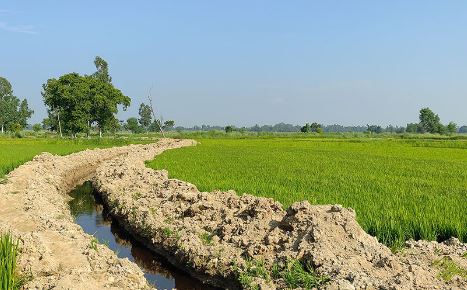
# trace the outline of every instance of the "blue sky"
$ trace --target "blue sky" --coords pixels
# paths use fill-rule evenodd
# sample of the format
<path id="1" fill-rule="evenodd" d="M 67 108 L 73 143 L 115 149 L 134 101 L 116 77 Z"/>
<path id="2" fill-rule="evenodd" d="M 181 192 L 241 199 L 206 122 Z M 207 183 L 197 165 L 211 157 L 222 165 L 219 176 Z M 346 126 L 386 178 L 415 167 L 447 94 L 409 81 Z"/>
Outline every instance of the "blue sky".
<path id="1" fill-rule="evenodd" d="M 250 125 L 281 122 L 300 123 L 315 121 L 322 123 L 400 125 L 416 121 L 419 108 L 428 106 L 440 115 L 443 122 L 453 121 L 460 125 L 467 124 L 467 1 L 265 1 L 253 0 L 239 1 L 27 1 L 17 0 L 0 2 L 0 75 L 10 80 L 17 95 L 28 99 L 36 112 L 31 122 L 41 121 L 45 116 L 45 109 L 42 103 L 41 86 L 46 80 L 70 72 L 93 73 L 93 57 L 99 55 L 108 61 L 114 84 L 133 99 L 131 109 L 118 115 L 121 120 L 136 115 L 139 104 L 144 101 L 151 86 L 157 112 L 181 125 L 220 124 Z"/>

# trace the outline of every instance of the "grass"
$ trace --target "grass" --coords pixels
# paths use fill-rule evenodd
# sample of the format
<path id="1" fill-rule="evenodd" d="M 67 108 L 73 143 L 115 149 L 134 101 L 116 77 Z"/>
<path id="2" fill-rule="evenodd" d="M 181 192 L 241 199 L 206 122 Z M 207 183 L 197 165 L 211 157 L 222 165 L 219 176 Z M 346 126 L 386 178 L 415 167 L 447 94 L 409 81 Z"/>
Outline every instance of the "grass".
<path id="1" fill-rule="evenodd" d="M 98 148 L 103 148 L 126 145 L 130 143 L 140 143 L 149 142 L 136 139 L 113 139 L 109 138 L 97 139 L 69 139 L 35 138 L 23 138 L 19 139 L 11 138 L 0 138 L 0 183 L 3 179 L 4 175 L 11 171 L 18 166 L 32 159 L 34 156 L 43 152 L 48 152 L 60 155 L 64 155 L 87 149 Z"/>
<path id="2" fill-rule="evenodd" d="M 387 245 L 397 247 L 408 239 L 443 240 L 453 236 L 467 243 L 467 154 L 467 140 L 439 139 L 344 138 L 336 139 L 329 138 L 219 139 L 201 139 L 198 146 L 166 151 L 148 164 L 151 168 L 168 170 L 171 177 L 185 180 L 197 185 L 200 190 L 205 191 L 234 189 L 239 193 L 246 193 L 273 198 L 288 206 L 296 201 L 307 200 L 314 204 L 341 204 L 356 210 L 358 223 L 369 233 Z"/>
<path id="3" fill-rule="evenodd" d="M 307 289 L 313 289 L 322 285 L 329 281 L 329 277 L 325 276 L 318 275 L 313 268 L 308 264 L 303 265 L 300 261 L 296 260 L 288 260 L 286 266 L 282 270 L 277 267 L 273 268 L 273 277 L 283 279 L 289 289 L 294 289 L 298 288 Z"/>
<path id="4" fill-rule="evenodd" d="M 444 258 L 434 261 L 433 265 L 437 267 L 440 271 L 438 275 L 439 278 L 441 278 L 446 281 L 450 281 L 455 275 L 465 278 L 467 278 L 467 269 L 465 269 L 456 264 L 451 258 L 447 257 L 442 257 Z"/>
<path id="5" fill-rule="evenodd" d="M 19 289 L 21 285 L 21 279 L 17 271 L 16 267 L 16 263 L 18 255 L 18 243 L 13 241 L 12 237 L 9 233 L 0 235 L 0 289 L 3 290 Z"/>
<path id="6" fill-rule="evenodd" d="M 317 274 L 313 268 L 309 264 L 305 265 L 298 260 L 294 259 L 289 259 L 285 265 L 281 267 L 277 264 L 273 265 L 270 272 L 267 268 L 263 260 L 247 260 L 244 270 L 237 269 L 238 273 L 238 280 L 243 289 L 248 289 L 255 290 L 260 288 L 255 282 L 255 278 L 260 278 L 268 282 L 272 280 L 272 279 L 281 280 L 287 285 L 287 289 L 315 289 L 323 285 L 330 280 L 328 277 Z"/>

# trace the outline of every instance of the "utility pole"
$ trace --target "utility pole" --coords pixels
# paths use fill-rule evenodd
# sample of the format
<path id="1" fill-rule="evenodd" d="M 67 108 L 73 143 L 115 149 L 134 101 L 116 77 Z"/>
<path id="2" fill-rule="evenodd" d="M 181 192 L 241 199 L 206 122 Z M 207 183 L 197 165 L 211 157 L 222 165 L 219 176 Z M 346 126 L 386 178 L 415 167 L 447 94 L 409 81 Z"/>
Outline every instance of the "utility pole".
<path id="1" fill-rule="evenodd" d="M 165 139 L 165 135 L 162 126 L 161 121 L 158 119 L 156 117 L 152 102 L 151 92 L 152 86 L 149 91 L 148 98 L 151 109 L 151 112 L 153 116 L 154 121 L 159 125 L 159 128 L 162 135 Z"/>

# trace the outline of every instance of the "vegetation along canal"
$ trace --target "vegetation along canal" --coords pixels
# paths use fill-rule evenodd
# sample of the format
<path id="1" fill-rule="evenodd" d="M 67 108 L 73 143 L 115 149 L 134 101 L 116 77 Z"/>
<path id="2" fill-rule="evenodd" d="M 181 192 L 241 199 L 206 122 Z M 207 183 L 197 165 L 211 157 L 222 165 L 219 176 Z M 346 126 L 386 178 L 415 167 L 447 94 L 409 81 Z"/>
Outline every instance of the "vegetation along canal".
<path id="1" fill-rule="evenodd" d="M 98 195 L 93 188 L 91 182 L 85 182 L 84 184 L 77 187 L 68 194 L 73 198 L 69 203 L 71 212 L 75 222 L 81 226 L 86 233 L 93 235 L 101 243 L 105 244 L 118 255 L 119 258 L 127 258 L 131 261 L 135 262 L 143 271 L 148 283 L 158 289 L 177 289 L 181 290 L 186 289 L 218 289 L 213 287 L 206 285 L 183 272 L 174 268 L 162 257 L 152 252 L 143 245 L 134 239 L 110 217 L 107 210 L 103 205 Z"/>

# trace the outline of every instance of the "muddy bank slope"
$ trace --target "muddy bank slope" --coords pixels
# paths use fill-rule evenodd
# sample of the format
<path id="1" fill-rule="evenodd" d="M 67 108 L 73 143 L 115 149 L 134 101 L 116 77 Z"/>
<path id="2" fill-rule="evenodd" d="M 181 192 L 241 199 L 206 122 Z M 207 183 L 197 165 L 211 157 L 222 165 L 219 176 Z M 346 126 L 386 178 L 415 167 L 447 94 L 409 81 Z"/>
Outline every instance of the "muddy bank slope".
<path id="1" fill-rule="evenodd" d="M 5 184 L 0 185 L 0 232 L 10 231 L 20 242 L 21 251 L 19 265 L 22 272 L 31 276 L 31 280 L 24 287 L 28 289 L 109 289 L 143 289 L 148 288 L 142 272 L 136 265 L 126 259 L 120 259 L 106 246 L 93 243 L 93 237 L 83 232 L 80 226 L 74 223 L 67 204 L 69 198 L 66 193 L 78 184 L 94 175 L 96 168 L 105 161 L 120 157 L 141 155 L 148 159 L 147 152 L 159 152 L 169 148 L 191 145 L 193 141 L 180 141 L 163 139 L 156 144 L 144 145 L 134 145 L 116 148 L 89 150 L 65 156 L 54 156 L 45 152 L 10 173 Z"/>
<path id="2" fill-rule="evenodd" d="M 276 289 L 317 286 L 328 289 L 467 289 L 466 278 L 455 274 L 447 283 L 439 276 L 443 269 L 453 265 L 459 268 L 467 268 L 467 260 L 464 256 L 467 250 L 467 246 L 454 238 L 444 243 L 420 241 L 407 243 L 406 248 L 394 255 L 388 248 L 363 231 L 356 221 L 354 211 L 337 205 L 311 205 L 307 202 L 297 202 L 284 211 L 280 204 L 270 199 L 244 195 L 240 197 L 234 192 L 201 192 L 193 185 L 179 180 L 169 179 L 166 171 L 156 171 L 146 168 L 143 161 L 161 152 L 158 146 L 141 154 L 121 156 L 105 162 L 97 169 L 93 183 L 102 194 L 112 213 L 126 229 L 133 233 L 149 247 L 168 258 L 172 263 L 198 277 L 215 284 L 231 288 L 258 286 L 262 289 Z M 295 259 L 314 268 L 315 274 L 298 279 L 297 269 L 291 261 Z"/>

